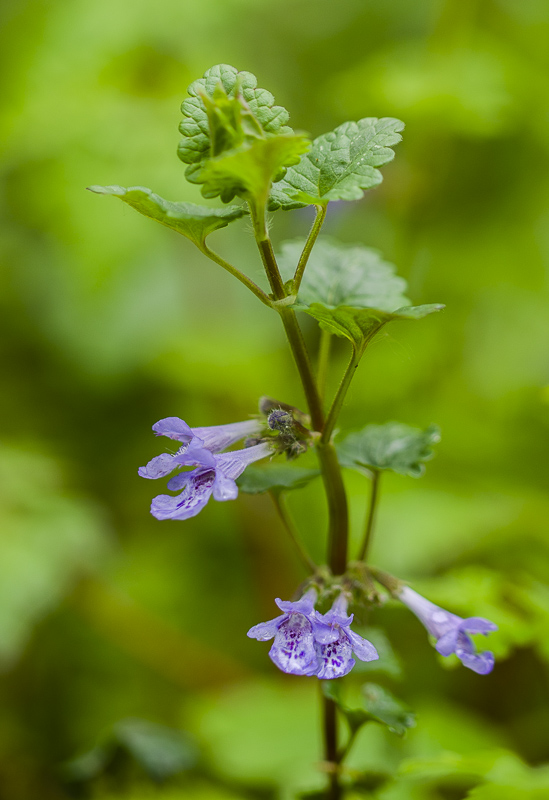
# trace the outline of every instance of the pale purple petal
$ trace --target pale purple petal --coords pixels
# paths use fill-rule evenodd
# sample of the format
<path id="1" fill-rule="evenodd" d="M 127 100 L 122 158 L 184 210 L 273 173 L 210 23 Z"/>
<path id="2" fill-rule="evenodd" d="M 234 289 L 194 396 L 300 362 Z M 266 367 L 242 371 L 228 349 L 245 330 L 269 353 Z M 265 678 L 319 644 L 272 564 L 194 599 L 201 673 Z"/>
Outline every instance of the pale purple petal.
<path id="1" fill-rule="evenodd" d="M 379 659 L 379 656 L 376 649 L 373 644 L 353 631 L 349 629 L 345 631 L 345 632 L 349 640 L 354 654 L 362 661 L 367 662 Z"/>
<path id="2" fill-rule="evenodd" d="M 186 484 L 192 476 L 195 470 L 189 470 L 191 471 L 182 472 L 174 476 L 168 481 L 167 486 L 168 490 L 173 491 L 180 491 Z"/>
<path id="3" fill-rule="evenodd" d="M 466 668 L 467 667 L 478 674 L 484 675 L 490 673 L 494 666 L 495 660 L 492 652 L 486 651 L 480 654 L 463 652 L 457 649 L 456 654 Z"/>
<path id="4" fill-rule="evenodd" d="M 241 422 L 231 423 L 223 425 L 193 428 L 192 433 L 201 439 L 206 448 L 215 453 L 219 453 L 223 450 L 248 436 L 261 433 L 262 425 L 258 420 L 247 420 Z"/>
<path id="5" fill-rule="evenodd" d="M 476 617 L 471 617 L 463 620 L 460 625 L 460 629 L 472 634 L 481 634 L 488 635 L 488 633 L 495 631 L 498 629 L 497 625 L 484 618 Z"/>
<path id="6" fill-rule="evenodd" d="M 182 420 L 176 417 L 169 417 L 160 420 L 152 426 L 152 429 L 157 436 L 165 436 L 175 440 L 187 443 L 192 439 L 193 433 L 190 427 Z"/>
<path id="7" fill-rule="evenodd" d="M 304 676 L 310 676 L 316 674 L 318 667 L 311 624 L 303 614 L 295 613 L 289 616 L 288 620 L 279 627 L 269 654 L 276 666 L 286 673 Z"/>
<path id="8" fill-rule="evenodd" d="M 317 612 L 309 617 L 313 628 L 314 641 L 320 644 L 325 644 L 336 641 L 339 638 L 340 632 L 338 627 L 324 622 L 321 614 Z"/>
<path id="9" fill-rule="evenodd" d="M 311 615 L 314 609 L 314 605 L 317 599 L 317 592 L 314 588 L 310 588 L 298 601 L 283 601 L 279 598 L 275 598 L 275 603 L 281 610 L 287 614 L 295 613 L 300 613 L 306 616 Z"/>
<path id="10" fill-rule="evenodd" d="M 181 494 L 175 497 L 165 495 L 161 495 L 153 499 L 151 506 L 151 514 L 160 520 L 169 519 L 180 520 L 187 519 L 198 514 L 207 503 L 212 493 L 215 476 L 214 470 L 195 470 L 186 484 Z"/>
<path id="11" fill-rule="evenodd" d="M 234 480 L 241 475 L 247 466 L 256 461 L 273 454 L 273 448 L 271 443 L 264 442 L 246 449 L 234 451 L 216 456 L 217 467 L 223 471 L 224 475 Z"/>
<path id="12" fill-rule="evenodd" d="M 216 468 L 216 459 L 213 453 L 204 447 L 202 442 L 199 438 L 195 437 L 186 445 L 180 448 L 174 456 L 175 462 L 182 466 L 201 466 L 211 468 Z"/>
<path id="13" fill-rule="evenodd" d="M 325 645 L 320 644 L 316 644 L 316 651 L 319 663 L 319 668 L 317 673 L 318 679 L 326 679 L 330 680 L 342 677 L 350 672 L 356 663 L 352 656 L 352 648 L 349 640 L 345 633 L 341 632 L 340 638 L 336 641 Z"/>
<path id="14" fill-rule="evenodd" d="M 238 495 L 238 488 L 234 480 L 225 476 L 219 469 L 216 474 L 216 477 L 213 488 L 213 496 L 216 501 L 223 501 L 234 500 Z"/>
<path id="15" fill-rule="evenodd" d="M 168 453 L 164 453 L 151 459 L 147 465 L 138 469 L 138 474 L 142 477 L 150 479 L 156 479 L 167 475 L 180 465 L 174 461 L 174 456 Z"/>
<path id="16" fill-rule="evenodd" d="M 286 618 L 285 613 L 269 621 L 258 624 L 254 626 L 247 632 L 247 636 L 261 641 L 266 641 L 272 639 L 276 634 L 280 626 Z"/>
<path id="17" fill-rule="evenodd" d="M 439 638 L 435 646 L 437 651 L 443 656 L 448 656 L 454 652 L 455 652 L 459 630 L 458 627 L 455 627 Z"/>

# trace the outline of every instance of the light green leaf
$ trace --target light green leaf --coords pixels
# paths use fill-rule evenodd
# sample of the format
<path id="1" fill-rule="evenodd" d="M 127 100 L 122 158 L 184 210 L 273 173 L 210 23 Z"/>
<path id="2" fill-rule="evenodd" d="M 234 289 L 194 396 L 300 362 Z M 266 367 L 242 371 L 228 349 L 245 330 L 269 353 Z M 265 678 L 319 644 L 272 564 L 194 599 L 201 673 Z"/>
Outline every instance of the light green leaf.
<path id="1" fill-rule="evenodd" d="M 302 488 L 319 475 L 319 470 L 294 467 L 283 464 L 276 464 L 261 468 L 251 466 L 236 480 L 240 490 L 246 493 L 255 494 L 271 491 L 279 492 Z"/>
<path id="2" fill-rule="evenodd" d="M 408 305 L 410 301 L 405 294 L 407 286 L 406 281 L 395 274 L 396 267 L 383 259 L 378 251 L 361 245 L 348 245 L 326 237 L 319 237 L 311 254 L 299 290 L 298 303 L 303 306 L 320 303 L 327 308 L 334 309 L 340 306 L 350 306 L 362 309 L 367 307 L 391 312 L 398 308 Z M 285 281 L 291 279 L 305 244 L 305 240 L 293 240 L 282 243 L 277 260 Z"/>
<path id="3" fill-rule="evenodd" d="M 364 699 L 365 706 L 371 718 L 380 723 L 385 725 L 392 731 L 401 736 L 405 734 L 407 729 L 415 726 L 415 715 L 411 712 L 387 690 L 374 683 L 367 683 L 362 686 L 362 692 Z"/>
<path id="4" fill-rule="evenodd" d="M 305 136 L 293 134 L 282 134 L 274 137 L 255 139 L 251 144 L 247 144 L 237 149 L 227 151 L 218 157 L 205 159 L 193 172 L 193 181 L 202 184 L 202 193 L 206 198 L 220 197 L 223 202 L 228 202 L 238 195 L 246 199 L 254 198 L 258 203 L 266 204 L 272 182 L 287 166 L 297 163 L 300 157 L 309 147 L 309 141 Z"/>
<path id="5" fill-rule="evenodd" d="M 298 165 L 289 169 L 283 179 L 276 183 L 272 190 L 270 206 L 272 210 L 282 208 L 286 210 L 310 204 L 325 205 L 331 200 L 356 200 L 362 197 L 364 191 L 378 185 L 383 177 L 377 168 L 394 159 L 394 151 L 390 148 L 401 140 L 400 132 L 405 124 L 394 118 L 365 118 L 355 122 L 345 122 L 334 130 L 315 139 L 309 153 L 302 158 Z"/>
<path id="6" fill-rule="evenodd" d="M 348 306 L 342 306 L 332 309 L 318 303 L 314 303 L 310 306 L 301 309 L 317 320 L 321 328 L 331 333 L 348 339 L 359 356 L 363 353 L 366 346 L 375 334 L 387 323 L 392 321 L 420 319 L 445 307 L 441 304 L 430 304 L 418 306 L 400 308 L 391 313 L 371 308 L 360 309 Z"/>
<path id="7" fill-rule="evenodd" d="M 440 430 L 434 424 L 423 430 L 396 422 L 390 422 L 382 425 L 369 425 L 357 432 L 349 434 L 337 447 L 340 463 L 344 466 L 362 471 L 364 468 L 380 470 L 389 470 L 414 477 L 420 477 L 425 471 L 424 462 L 435 456 L 432 446 L 440 441 Z"/>
<path id="8" fill-rule="evenodd" d="M 284 107 L 274 105 L 274 96 L 264 89 L 257 88 L 257 79 L 253 74 L 244 71 L 240 72 L 230 65 L 220 64 L 212 67 L 205 72 L 204 77 L 193 82 L 188 88 L 189 99 L 183 101 L 181 109 L 184 118 L 180 125 L 179 129 L 183 136 L 178 149 L 179 158 L 185 163 L 192 165 L 219 154 L 224 149 L 210 139 L 210 120 L 203 96 L 213 98 L 216 91 L 221 87 L 227 98 L 241 98 L 242 114 L 248 112 L 253 118 L 248 126 L 243 121 L 242 142 L 248 134 L 257 136 L 258 131 L 266 136 L 280 134 L 292 134 L 293 130 L 286 124 L 290 116 Z M 232 149 L 237 141 L 233 140 L 228 149 Z"/>
<path id="9" fill-rule="evenodd" d="M 185 202 L 172 202 L 164 199 L 147 188 L 138 186 L 126 188 L 114 185 L 112 186 L 92 186 L 88 187 L 90 191 L 100 194 L 111 195 L 119 198 L 143 215 L 153 219 L 187 237 L 198 246 L 202 246 L 206 237 L 214 231 L 226 226 L 231 222 L 240 218 L 248 212 L 239 206 L 232 206 L 216 209 Z"/>

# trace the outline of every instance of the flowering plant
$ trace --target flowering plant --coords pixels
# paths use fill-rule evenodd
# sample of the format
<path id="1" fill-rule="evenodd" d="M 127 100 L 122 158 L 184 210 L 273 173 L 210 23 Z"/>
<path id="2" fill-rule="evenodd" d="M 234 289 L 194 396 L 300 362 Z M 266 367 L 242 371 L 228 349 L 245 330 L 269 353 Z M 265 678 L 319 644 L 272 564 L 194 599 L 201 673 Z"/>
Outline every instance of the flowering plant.
<path id="1" fill-rule="evenodd" d="M 219 198 L 224 206 L 214 207 L 167 201 L 144 187 L 90 186 L 94 192 L 116 196 L 140 212 L 190 239 L 203 254 L 238 279 L 271 312 L 279 316 L 288 339 L 307 405 L 307 414 L 284 401 L 261 398 L 257 415 L 247 421 L 193 428 L 176 416 L 157 421 L 152 431 L 177 442 L 180 448 L 154 457 L 138 474 L 150 480 L 171 476 L 166 487 L 173 495 L 161 494 L 153 499 L 150 512 L 159 520 L 185 520 L 201 512 L 212 495 L 216 501 L 236 500 L 239 482 L 243 491 L 270 492 L 283 524 L 309 574 L 294 601 L 275 600 L 283 614 L 250 628 L 247 636 L 263 641 L 274 640 L 269 654 L 276 667 L 288 674 L 319 679 L 323 688 L 325 750 L 328 778 L 327 798 L 338 800 L 344 787 L 343 763 L 359 727 L 371 720 L 403 733 L 414 718 L 405 710 L 386 714 L 388 692 L 379 688 L 365 692 L 365 708 L 350 708 L 342 698 L 339 682 L 359 661 L 368 662 L 381 658 L 373 644 L 350 627 L 354 618 L 348 607 L 360 612 L 393 599 L 409 607 L 436 640 L 436 649 L 443 657 L 455 653 L 465 666 L 482 675 L 494 666 L 492 653 L 477 654 L 469 634 L 492 632 L 496 626 L 479 616 L 465 619 L 439 608 L 394 577 L 368 565 L 382 475 L 385 470 L 420 477 L 439 437 L 436 425 L 420 430 L 397 422 L 366 426 L 360 431 L 336 438 L 336 428 L 347 392 L 366 349 L 383 327 L 397 320 L 416 321 L 442 309 L 442 304 L 409 305 L 405 282 L 377 252 L 361 244 L 352 246 L 319 236 L 330 202 L 358 200 L 383 180 L 379 168 L 393 159 L 404 123 L 392 118 L 367 118 L 345 123 L 313 140 L 287 126 L 289 115 L 257 82 L 254 76 L 224 64 L 213 67 L 189 87 L 189 98 L 183 102 L 179 157 L 186 165 L 186 176 L 208 199 Z M 317 566 L 305 550 L 284 502 L 285 492 L 299 488 L 321 473 L 328 507 L 326 565 Z M 248 214 L 269 287 L 267 291 L 209 247 L 207 237 Z M 350 561 L 348 504 L 342 469 L 356 469 L 370 481 L 370 497 L 363 539 L 354 561 Z M 268 214 L 313 206 L 316 215 L 307 238 L 282 244 L 276 254 L 269 233 Z M 326 403 L 325 386 L 334 335 L 348 342 L 350 360 L 333 399 Z M 318 323 L 320 330 L 316 372 L 297 315 L 306 314 Z M 312 448 L 317 453 L 318 471 L 271 463 L 254 471 L 253 462 L 293 461 Z M 337 713 L 348 719 L 350 735 L 343 749 L 338 743 Z M 241 449 L 229 449 L 243 441 Z"/>

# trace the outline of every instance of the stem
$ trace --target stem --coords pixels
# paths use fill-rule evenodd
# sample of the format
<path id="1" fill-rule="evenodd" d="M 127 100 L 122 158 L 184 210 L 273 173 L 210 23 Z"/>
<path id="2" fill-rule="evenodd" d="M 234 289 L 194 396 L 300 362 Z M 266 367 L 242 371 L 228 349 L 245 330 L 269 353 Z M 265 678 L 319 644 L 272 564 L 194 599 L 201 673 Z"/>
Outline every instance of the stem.
<path id="1" fill-rule="evenodd" d="M 209 248 L 204 242 L 200 249 L 206 256 L 226 270 L 235 277 L 256 295 L 260 301 L 272 309 L 272 301 L 265 292 L 250 279 L 239 270 Z"/>
<path id="2" fill-rule="evenodd" d="M 308 572 L 316 573 L 318 568 L 316 564 L 311 559 L 296 535 L 295 526 L 280 492 L 270 491 L 270 495 L 286 530 L 290 537 L 294 545 L 303 564 Z"/>
<path id="3" fill-rule="evenodd" d="M 315 206 L 316 212 L 315 219 L 301 255 L 293 278 L 294 290 L 296 295 L 298 292 L 310 254 L 315 243 L 326 216 L 327 206 L 321 205 Z"/>
<path id="4" fill-rule="evenodd" d="M 324 696 L 323 697 L 323 710 L 324 718 L 323 722 L 325 753 L 325 761 L 334 769 L 329 774 L 329 779 L 328 800 L 340 800 L 341 796 L 341 788 L 337 771 L 338 759 L 336 705 L 334 701 Z"/>
<path id="5" fill-rule="evenodd" d="M 318 390 L 322 399 L 324 397 L 331 349 L 332 338 L 332 334 L 325 330 L 321 330 L 321 331 L 318 355 L 317 376 Z"/>
<path id="6" fill-rule="evenodd" d="M 374 470 L 372 474 L 371 483 L 371 488 L 370 503 L 366 522 L 364 538 L 358 557 L 358 561 L 364 561 L 366 557 L 372 538 L 378 498 L 379 496 L 379 484 L 381 473 L 379 470 Z"/>
<path id="7" fill-rule="evenodd" d="M 351 750 L 356 738 L 358 732 L 358 728 L 355 728 L 350 732 L 348 740 L 346 744 L 339 753 L 337 759 L 339 764 L 343 763 L 343 762 Z"/>
<path id="8" fill-rule="evenodd" d="M 321 441 L 326 442 L 330 441 L 333 431 L 336 422 L 345 398 L 346 394 L 359 363 L 360 358 L 355 349 L 353 347 L 352 355 L 339 387 L 335 396 L 328 414 L 326 422 L 322 433 L 322 437 Z"/>

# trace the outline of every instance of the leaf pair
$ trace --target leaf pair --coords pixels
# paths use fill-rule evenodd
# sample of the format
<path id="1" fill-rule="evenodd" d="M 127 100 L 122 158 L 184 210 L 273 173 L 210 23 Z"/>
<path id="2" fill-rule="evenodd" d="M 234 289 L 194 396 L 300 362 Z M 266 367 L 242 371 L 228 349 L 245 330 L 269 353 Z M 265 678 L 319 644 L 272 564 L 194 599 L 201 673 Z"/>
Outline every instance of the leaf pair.
<path id="1" fill-rule="evenodd" d="M 403 294 L 406 290 L 406 281 L 395 274 L 395 267 L 382 259 L 378 251 L 359 245 L 346 245 L 327 238 L 319 238 L 310 257 L 300 286 L 295 308 L 304 311 L 318 321 L 321 328 L 330 333 L 346 338 L 351 342 L 357 358 L 361 357 L 369 341 L 386 323 L 397 320 L 416 320 L 445 307 L 440 304 L 410 306 L 408 298 Z M 303 248 L 303 242 L 288 242 L 283 245 L 278 259 L 282 274 L 289 281 L 292 277 L 292 271 Z"/>

